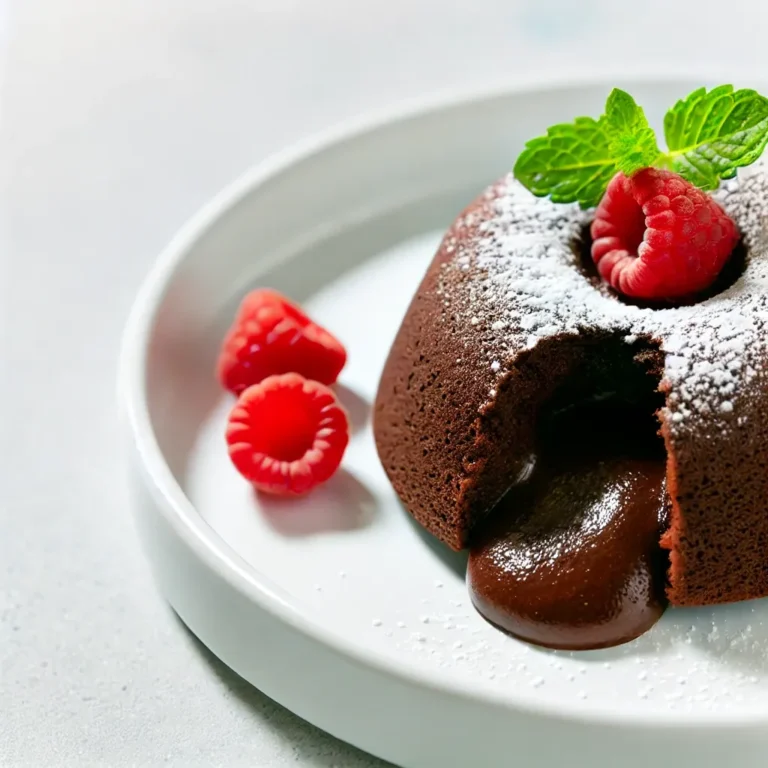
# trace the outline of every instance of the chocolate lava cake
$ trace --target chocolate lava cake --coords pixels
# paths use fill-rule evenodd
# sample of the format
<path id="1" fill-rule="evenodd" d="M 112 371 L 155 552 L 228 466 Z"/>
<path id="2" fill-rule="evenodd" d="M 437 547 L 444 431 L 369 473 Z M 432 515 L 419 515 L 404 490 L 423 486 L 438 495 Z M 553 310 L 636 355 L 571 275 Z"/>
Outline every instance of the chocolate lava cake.
<path id="1" fill-rule="evenodd" d="M 635 442 L 662 464 L 659 524 L 652 535 L 665 549 L 666 595 L 673 606 L 696 606 L 768 596 L 768 393 L 767 389 L 768 329 L 768 175 L 760 163 L 723 182 L 714 196 L 741 231 L 741 246 L 709 295 L 691 305 L 663 308 L 628 303 L 599 281 L 588 257 L 584 257 L 591 211 L 535 197 L 510 174 L 493 185 L 460 215 L 443 239 L 397 334 L 382 376 L 375 408 L 375 438 L 381 462 L 408 512 L 426 529 L 455 550 L 474 545 L 512 488 L 528 488 L 539 469 L 544 444 L 558 448 L 564 441 L 587 453 L 605 429 L 642 436 Z M 590 416 L 563 427 L 561 414 L 587 408 Z M 503 514 L 514 520 L 515 504 Z"/>

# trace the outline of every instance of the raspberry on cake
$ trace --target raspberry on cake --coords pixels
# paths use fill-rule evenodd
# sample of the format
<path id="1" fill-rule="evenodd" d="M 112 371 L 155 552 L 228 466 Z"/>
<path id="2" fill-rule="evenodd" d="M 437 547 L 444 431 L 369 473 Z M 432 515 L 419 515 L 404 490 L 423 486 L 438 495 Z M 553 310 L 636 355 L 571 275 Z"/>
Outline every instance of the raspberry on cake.
<path id="1" fill-rule="evenodd" d="M 671 605 L 697 606 L 768 596 L 768 243 L 765 219 L 768 208 L 768 167 L 755 163 L 768 141 L 768 100 L 753 91 L 723 87 L 696 91 L 672 107 L 663 124 L 668 151 L 661 151 L 643 113 L 628 94 L 614 90 L 600 119 L 579 118 L 527 143 L 512 173 L 496 182 L 460 215 L 446 234 L 406 314 L 383 371 L 375 404 L 374 433 L 381 463 L 410 515 L 453 549 L 470 546 L 469 584 L 475 606 L 493 623 L 532 642 L 574 649 L 621 643 L 645 631 L 660 613 L 665 594 Z M 596 268 L 612 287 L 601 286 L 579 263 L 583 236 L 591 227 Z M 747 255 L 743 275 L 733 270 L 732 255 L 738 239 Z M 599 604 L 581 612 L 573 607 L 595 598 Z M 584 446 L 597 433 L 603 441 L 593 450 Z M 615 611 L 628 600 L 637 610 Z"/>
<path id="2" fill-rule="evenodd" d="M 620 171 L 611 181 L 591 223 L 592 257 L 602 278 L 621 294 L 633 298 L 649 300 L 671 300 L 692 296 L 704 290 L 716 280 L 739 240 L 739 233 L 735 224 L 714 199 L 677 174 L 663 169 L 645 168 L 628 178 Z"/>

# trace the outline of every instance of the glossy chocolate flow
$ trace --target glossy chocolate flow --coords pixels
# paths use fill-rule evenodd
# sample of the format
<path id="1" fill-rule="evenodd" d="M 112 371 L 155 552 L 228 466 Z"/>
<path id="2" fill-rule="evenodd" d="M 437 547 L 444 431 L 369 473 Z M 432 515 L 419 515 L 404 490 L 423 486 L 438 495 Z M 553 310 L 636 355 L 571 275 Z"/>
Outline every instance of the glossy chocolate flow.
<path id="1" fill-rule="evenodd" d="M 652 626 L 663 613 L 667 562 L 659 544 L 667 512 L 664 446 L 657 434 L 656 416 L 645 409 L 610 400 L 567 408 L 548 418 L 540 436 L 536 465 L 529 483 L 511 490 L 474 536 L 468 568 L 468 582 L 475 607 L 492 623 L 518 637 L 543 646 L 572 650 L 608 647 L 634 639 Z"/>

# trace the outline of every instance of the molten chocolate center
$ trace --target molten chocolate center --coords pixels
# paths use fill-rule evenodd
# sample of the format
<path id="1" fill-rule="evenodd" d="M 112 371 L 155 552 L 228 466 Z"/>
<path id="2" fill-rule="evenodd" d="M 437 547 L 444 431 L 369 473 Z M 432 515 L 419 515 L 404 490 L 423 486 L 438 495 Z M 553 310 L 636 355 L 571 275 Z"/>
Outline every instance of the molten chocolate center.
<path id="1" fill-rule="evenodd" d="M 474 605 L 489 621 L 516 636 L 539 645 L 563 649 L 592 649 L 616 645 L 634 639 L 652 626 L 664 612 L 666 559 L 658 543 L 667 513 L 664 448 L 656 433 L 655 417 L 643 410 L 618 403 L 603 402 L 569 408 L 551 417 L 542 432 L 535 471 L 527 484 L 512 489 L 481 527 L 473 541 L 468 568 L 468 581 Z"/>

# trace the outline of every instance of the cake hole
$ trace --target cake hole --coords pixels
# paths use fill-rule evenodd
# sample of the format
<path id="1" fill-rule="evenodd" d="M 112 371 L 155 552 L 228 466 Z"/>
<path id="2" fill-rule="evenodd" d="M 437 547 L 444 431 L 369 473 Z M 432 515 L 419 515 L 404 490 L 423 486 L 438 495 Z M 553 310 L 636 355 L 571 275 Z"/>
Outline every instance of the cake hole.
<path id="1" fill-rule="evenodd" d="M 610 458 L 611 451 L 626 454 L 631 452 L 665 461 L 666 451 L 660 432 L 659 411 L 665 406 L 665 396 L 659 389 L 664 371 L 664 356 L 658 344 L 646 337 L 640 337 L 630 345 L 624 341 L 623 334 L 582 337 L 575 343 L 580 350 L 564 375 L 546 398 L 535 405 L 530 450 L 535 459 L 533 466 L 538 466 L 546 451 L 557 445 L 560 452 L 569 451 L 575 458 L 585 451 L 591 433 L 602 433 L 592 448 L 604 450 L 605 457 Z M 509 479 L 514 484 L 530 479 L 533 475 L 529 472 Z M 557 344 L 552 350 L 553 360 L 563 355 Z M 526 429 L 519 425 L 514 434 L 525 433 Z M 580 428 L 585 439 L 577 439 Z M 491 518 L 499 508 L 490 511 Z M 503 429 L 511 427 L 506 422 Z"/>
<path id="2" fill-rule="evenodd" d="M 635 458 L 664 461 L 666 454 L 663 440 L 658 433 L 658 419 L 647 403 L 627 401 L 615 393 L 602 400 L 583 401 L 558 411 L 546 415 L 541 421 L 539 436 L 540 453 L 543 460 L 549 462 L 579 463 L 622 458 Z"/>
<path id="3" fill-rule="evenodd" d="M 544 646 L 574 650 L 605 647 L 628 641 L 649 628 L 664 611 L 669 558 L 660 541 L 668 525 L 670 503 L 665 488 L 666 452 L 658 415 L 665 399 L 659 388 L 664 362 L 659 345 L 644 337 L 630 345 L 615 335 L 569 340 L 577 347 L 566 351 L 562 342 L 552 348 L 572 356 L 555 385 L 534 408 L 530 443 L 536 456 L 532 471 L 519 478 L 473 535 L 467 574 L 474 603 L 488 620 L 514 635 Z"/>
<path id="4" fill-rule="evenodd" d="M 590 231 L 590 225 L 585 225 L 579 236 L 570 245 L 574 254 L 577 268 L 598 291 L 603 295 L 628 305 L 657 310 L 700 303 L 725 291 L 735 284 L 747 269 L 749 260 L 749 250 L 740 239 L 731 255 L 715 281 L 707 290 L 687 300 L 682 300 L 672 303 L 650 302 L 623 296 L 602 280 L 591 256 L 592 237 Z"/>
<path id="5" fill-rule="evenodd" d="M 551 348 L 571 357 L 555 385 L 534 408 L 531 442 L 535 455 L 532 472 L 517 481 L 473 534 L 467 575 L 474 604 L 487 619 L 513 635 L 544 646 L 572 650 L 602 648 L 627 642 L 645 631 L 664 613 L 669 558 L 660 541 L 668 523 L 670 501 L 665 489 L 666 451 L 657 414 L 665 399 L 659 388 L 664 357 L 658 345 L 646 338 L 629 345 L 617 336 L 569 340 L 576 347 L 566 350 L 563 342 Z"/>
<path id="6" fill-rule="evenodd" d="M 565 379 L 548 401 L 540 407 L 537 432 L 540 446 L 568 443 L 577 452 L 583 451 L 586 443 L 594 443 L 602 452 L 604 443 L 610 441 L 620 451 L 636 450 L 644 455 L 664 458 L 665 450 L 657 413 L 664 405 L 664 395 L 659 391 L 664 365 L 663 354 L 657 344 L 642 338 L 629 345 L 620 338 L 608 337 L 597 341 L 592 352 L 584 357 L 582 364 Z M 596 439 L 589 435 L 590 425 L 601 435 Z M 575 439 L 583 433 L 583 440 Z M 605 448 L 610 454 L 610 445 Z"/>

